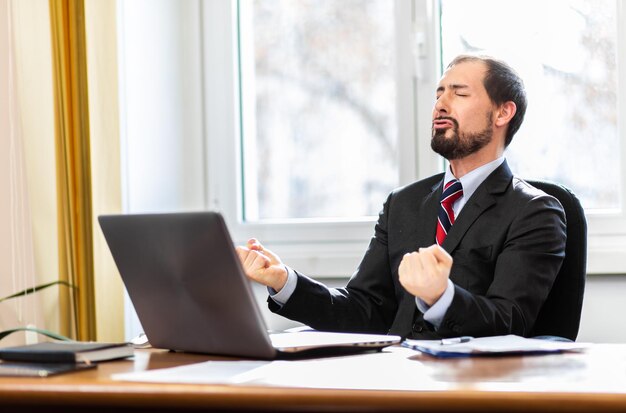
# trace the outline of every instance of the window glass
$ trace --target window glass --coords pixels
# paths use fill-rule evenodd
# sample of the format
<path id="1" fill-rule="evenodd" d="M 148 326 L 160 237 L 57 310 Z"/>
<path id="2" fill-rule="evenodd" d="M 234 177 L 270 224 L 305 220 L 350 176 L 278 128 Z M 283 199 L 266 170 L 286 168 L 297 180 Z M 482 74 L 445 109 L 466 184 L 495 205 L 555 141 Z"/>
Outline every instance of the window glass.
<path id="1" fill-rule="evenodd" d="M 621 207 L 620 194 L 615 194 L 621 186 L 620 147 L 618 128 L 617 37 L 616 0 L 574 0 L 528 1 L 520 2 L 497 0 L 441 0 L 441 35 L 443 68 L 456 55 L 462 53 L 487 54 L 502 58 L 513 66 L 525 81 L 529 102 L 525 120 L 507 152 L 507 158 L 514 172 L 523 177 L 550 179 L 566 185 L 576 193 L 586 209 L 614 210 Z"/>
<path id="2" fill-rule="evenodd" d="M 242 95 L 243 200 L 245 221 L 278 220 L 298 218 L 349 218 L 377 215 L 388 192 L 398 184 L 394 2 L 386 0 L 255 0 L 240 2 L 241 87 Z"/>

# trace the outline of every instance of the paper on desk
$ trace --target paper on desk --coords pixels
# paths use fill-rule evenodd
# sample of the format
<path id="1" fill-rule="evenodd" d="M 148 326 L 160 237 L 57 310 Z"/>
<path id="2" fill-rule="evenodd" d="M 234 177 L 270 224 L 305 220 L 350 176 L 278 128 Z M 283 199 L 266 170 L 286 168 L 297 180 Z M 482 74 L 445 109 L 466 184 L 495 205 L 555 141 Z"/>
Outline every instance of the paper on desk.
<path id="1" fill-rule="evenodd" d="M 172 368 L 117 374 L 113 376 L 114 380 L 166 383 L 249 385 L 292 387 L 347 389 L 412 390 L 443 390 L 448 387 L 445 383 L 437 382 L 430 377 L 431 367 L 410 359 L 415 353 L 410 349 L 399 347 L 391 347 L 381 352 L 348 356 L 292 361 L 212 361 Z"/>
<path id="2" fill-rule="evenodd" d="M 171 383 L 194 383 L 217 384 L 237 384 L 248 379 L 249 373 L 270 363 L 266 361 L 211 361 L 170 368 L 159 369 L 135 372 L 115 374 L 111 377 L 115 380 L 146 382 Z"/>
<path id="3" fill-rule="evenodd" d="M 403 346 L 407 347 L 438 357 L 462 357 L 478 355 L 538 354 L 543 353 L 553 353 L 567 351 L 580 351 L 590 346 L 586 343 L 562 342 L 537 339 L 531 339 L 513 335 L 507 335 L 503 336 L 497 336 L 476 338 L 464 343 L 450 344 L 442 344 L 441 340 L 414 340 L 408 339 L 403 342 Z"/>

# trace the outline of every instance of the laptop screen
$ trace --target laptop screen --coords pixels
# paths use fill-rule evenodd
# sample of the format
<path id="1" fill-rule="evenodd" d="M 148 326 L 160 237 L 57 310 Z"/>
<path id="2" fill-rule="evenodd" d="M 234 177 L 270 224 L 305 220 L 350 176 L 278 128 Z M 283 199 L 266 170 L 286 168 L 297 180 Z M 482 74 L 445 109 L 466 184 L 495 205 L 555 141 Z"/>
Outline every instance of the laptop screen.
<path id="1" fill-rule="evenodd" d="M 243 272 L 222 216 L 215 212 L 100 216 L 99 221 L 123 281 L 150 343 L 155 347 L 194 352 L 270 358 L 276 353 L 268 337 L 264 320 L 253 296 L 249 282 Z"/>

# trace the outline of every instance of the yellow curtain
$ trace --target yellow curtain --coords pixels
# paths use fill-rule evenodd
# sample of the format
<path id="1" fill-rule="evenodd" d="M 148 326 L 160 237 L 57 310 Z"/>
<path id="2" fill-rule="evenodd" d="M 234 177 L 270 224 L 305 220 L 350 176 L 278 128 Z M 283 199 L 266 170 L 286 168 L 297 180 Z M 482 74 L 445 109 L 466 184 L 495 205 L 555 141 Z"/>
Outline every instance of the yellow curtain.
<path id="1" fill-rule="evenodd" d="M 60 278 L 72 283 L 77 289 L 60 290 L 61 333 L 76 337 L 80 340 L 96 340 L 94 284 L 90 150 L 87 75 L 87 66 L 84 0 L 49 0 L 50 9 L 53 71 L 57 173 L 59 244 L 59 264 Z"/>

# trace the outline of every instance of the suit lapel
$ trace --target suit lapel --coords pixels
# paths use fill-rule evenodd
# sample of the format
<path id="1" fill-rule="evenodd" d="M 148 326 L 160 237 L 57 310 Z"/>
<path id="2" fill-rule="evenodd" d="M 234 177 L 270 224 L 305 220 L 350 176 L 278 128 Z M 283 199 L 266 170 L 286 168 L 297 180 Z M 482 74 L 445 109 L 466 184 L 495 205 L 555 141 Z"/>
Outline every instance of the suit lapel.
<path id="1" fill-rule="evenodd" d="M 422 246 L 426 247 L 432 245 L 435 241 L 439 203 L 443 184 L 443 177 L 442 181 L 436 185 L 432 187 L 431 193 L 424 197 L 420 206 L 419 218 L 417 224 L 417 243 L 416 248 Z"/>
<path id="2" fill-rule="evenodd" d="M 413 251 L 420 247 L 426 247 L 432 245 L 435 241 L 435 237 L 439 204 L 443 183 L 443 174 L 440 182 L 431 188 L 431 192 L 419 201 L 417 220 L 415 230 L 415 243 Z M 399 306 L 394 323 L 389 332 L 406 336 L 410 333 L 417 309 L 414 296 L 405 290 Z"/>
<path id="3" fill-rule="evenodd" d="M 512 174 L 505 160 L 498 168 L 487 177 L 483 183 L 479 186 L 463 208 L 458 218 L 452 226 L 443 243 L 442 246 L 448 253 L 452 253 L 472 225 L 481 214 L 497 202 L 498 195 L 505 192 L 512 179 Z"/>

